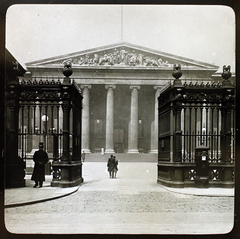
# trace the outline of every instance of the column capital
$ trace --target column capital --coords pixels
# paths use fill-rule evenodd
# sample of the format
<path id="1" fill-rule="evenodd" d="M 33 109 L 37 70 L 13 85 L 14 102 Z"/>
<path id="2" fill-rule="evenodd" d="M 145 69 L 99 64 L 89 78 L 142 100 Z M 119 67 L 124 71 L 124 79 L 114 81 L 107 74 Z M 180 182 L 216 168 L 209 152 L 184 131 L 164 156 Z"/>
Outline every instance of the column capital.
<path id="1" fill-rule="evenodd" d="M 164 86 L 156 85 L 155 85 L 154 88 L 156 90 L 160 89 Z"/>
<path id="2" fill-rule="evenodd" d="M 90 85 L 81 85 L 80 88 L 82 89 L 86 88 L 91 89 L 92 86 Z"/>
<path id="3" fill-rule="evenodd" d="M 116 85 L 105 85 L 105 89 L 110 89 L 108 88 L 116 89 Z"/>
<path id="4" fill-rule="evenodd" d="M 142 87 L 135 85 L 130 85 L 130 89 L 132 89 L 136 88 L 138 90 Z"/>

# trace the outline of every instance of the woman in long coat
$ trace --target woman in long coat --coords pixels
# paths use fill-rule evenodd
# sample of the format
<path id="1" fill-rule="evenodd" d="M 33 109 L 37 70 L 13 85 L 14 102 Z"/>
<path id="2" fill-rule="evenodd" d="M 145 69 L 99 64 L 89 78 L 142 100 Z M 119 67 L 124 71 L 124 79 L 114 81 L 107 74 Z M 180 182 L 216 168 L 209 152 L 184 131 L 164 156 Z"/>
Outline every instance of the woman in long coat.
<path id="1" fill-rule="evenodd" d="M 48 161 L 48 155 L 43 149 L 43 143 L 39 143 L 39 150 L 34 153 L 33 160 L 35 163 L 33 173 L 31 179 L 31 180 L 35 181 L 35 183 L 34 187 L 37 187 L 39 182 L 39 187 L 42 187 L 43 183 L 44 180 L 45 182 L 45 165 Z"/>

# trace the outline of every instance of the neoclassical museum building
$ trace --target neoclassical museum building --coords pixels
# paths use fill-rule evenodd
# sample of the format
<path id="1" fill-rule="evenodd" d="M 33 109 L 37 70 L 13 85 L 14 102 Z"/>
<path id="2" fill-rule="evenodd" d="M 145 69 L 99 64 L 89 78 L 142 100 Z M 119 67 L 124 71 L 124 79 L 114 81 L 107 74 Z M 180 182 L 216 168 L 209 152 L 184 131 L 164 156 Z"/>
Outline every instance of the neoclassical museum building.
<path id="1" fill-rule="evenodd" d="M 164 88 L 168 83 L 174 80 L 172 73 L 174 64 L 180 64 L 182 73 L 181 82 L 208 82 L 221 80 L 220 74 L 216 74 L 219 66 L 214 65 L 140 46 L 124 42 L 119 43 L 54 57 L 26 63 L 27 71 L 25 78 L 31 77 L 33 79 L 45 81 L 53 78 L 63 79 L 62 69 L 65 62 L 71 62 L 73 73 L 71 77 L 77 83 L 81 90 L 83 98 L 82 103 L 82 151 L 89 153 L 103 152 L 108 153 L 158 153 L 158 98 L 160 90 Z M 28 149 L 29 153 L 34 147 L 33 145 Z"/>

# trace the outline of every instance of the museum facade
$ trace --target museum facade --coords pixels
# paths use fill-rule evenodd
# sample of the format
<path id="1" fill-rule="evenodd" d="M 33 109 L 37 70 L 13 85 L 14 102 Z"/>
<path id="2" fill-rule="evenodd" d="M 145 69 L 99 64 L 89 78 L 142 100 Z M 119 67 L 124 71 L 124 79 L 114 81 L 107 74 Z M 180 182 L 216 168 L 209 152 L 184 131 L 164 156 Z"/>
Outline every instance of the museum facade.
<path id="1" fill-rule="evenodd" d="M 26 80 L 29 78 L 44 82 L 56 79 L 63 80 L 62 70 L 65 62 L 71 62 L 73 73 L 71 77 L 78 85 L 81 89 L 81 93 L 83 97 L 82 104 L 82 150 L 86 153 L 94 153 L 98 152 L 111 153 L 158 153 L 158 99 L 160 91 L 170 82 L 174 80 L 172 74 L 174 64 L 180 64 L 182 73 L 181 82 L 203 82 L 218 81 L 220 78 L 214 76 L 219 67 L 214 65 L 170 54 L 156 50 L 124 42 L 119 43 L 59 56 L 32 62 L 26 63 L 27 71 L 25 75 Z M 30 152 L 35 145 L 31 145 L 28 150 Z M 51 121 L 56 123 L 56 118 Z"/>

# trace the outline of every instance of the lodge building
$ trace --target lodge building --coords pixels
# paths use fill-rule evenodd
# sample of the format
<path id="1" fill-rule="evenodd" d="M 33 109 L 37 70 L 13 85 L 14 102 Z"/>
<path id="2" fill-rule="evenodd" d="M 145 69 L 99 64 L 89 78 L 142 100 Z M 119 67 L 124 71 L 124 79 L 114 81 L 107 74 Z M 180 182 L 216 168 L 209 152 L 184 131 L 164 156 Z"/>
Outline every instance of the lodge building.
<path id="1" fill-rule="evenodd" d="M 122 42 L 119 43 L 50 58 L 32 62 L 26 63 L 27 71 L 25 75 L 25 81 L 29 78 L 44 82 L 63 78 L 62 69 L 65 62 L 71 62 L 73 73 L 71 77 L 78 85 L 81 89 L 83 98 L 82 103 L 82 150 L 86 153 L 94 153 L 103 151 L 107 153 L 158 153 L 158 102 L 159 92 L 170 82 L 174 80 L 172 73 L 174 64 L 180 64 L 182 72 L 182 82 L 208 82 L 222 80 L 215 74 L 219 67 L 215 65 L 210 64 L 174 55 L 129 43 Z M 32 141 L 27 147 L 27 153 L 32 154 L 37 145 Z M 56 119 L 52 119 L 55 129 L 56 127 Z M 49 152 L 52 148 L 49 144 Z"/>

